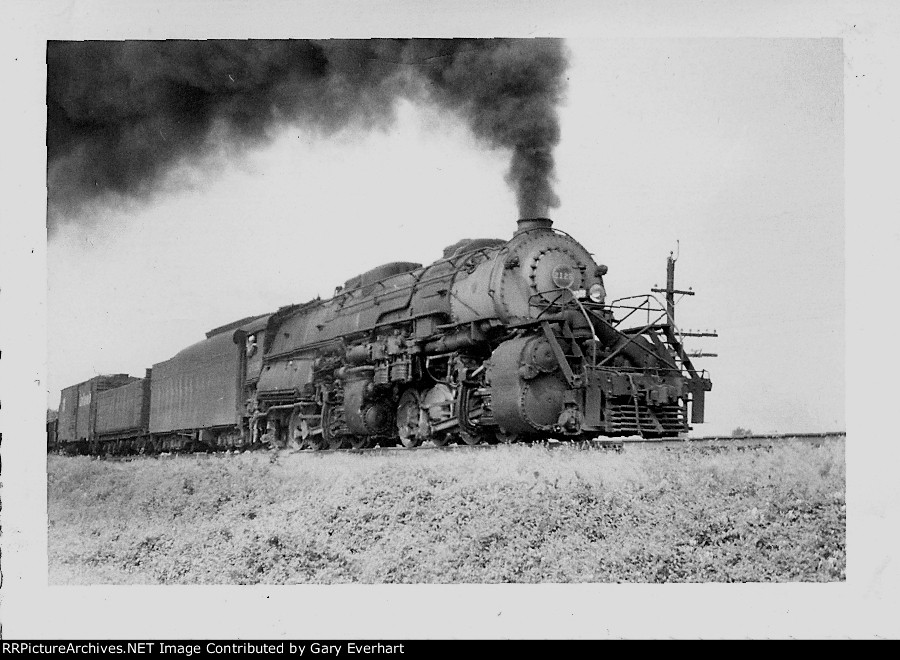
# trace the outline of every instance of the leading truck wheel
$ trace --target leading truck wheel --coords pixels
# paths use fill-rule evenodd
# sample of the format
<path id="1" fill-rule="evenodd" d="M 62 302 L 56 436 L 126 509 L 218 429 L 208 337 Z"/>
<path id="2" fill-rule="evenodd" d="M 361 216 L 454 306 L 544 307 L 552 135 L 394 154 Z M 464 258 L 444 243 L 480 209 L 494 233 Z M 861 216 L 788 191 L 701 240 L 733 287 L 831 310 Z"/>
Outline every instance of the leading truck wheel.
<path id="1" fill-rule="evenodd" d="M 398 434 L 402 446 L 409 448 L 414 448 L 422 442 L 418 435 L 421 411 L 420 404 L 420 398 L 417 391 L 413 389 L 408 389 L 401 395 L 398 405 L 396 419 Z"/>

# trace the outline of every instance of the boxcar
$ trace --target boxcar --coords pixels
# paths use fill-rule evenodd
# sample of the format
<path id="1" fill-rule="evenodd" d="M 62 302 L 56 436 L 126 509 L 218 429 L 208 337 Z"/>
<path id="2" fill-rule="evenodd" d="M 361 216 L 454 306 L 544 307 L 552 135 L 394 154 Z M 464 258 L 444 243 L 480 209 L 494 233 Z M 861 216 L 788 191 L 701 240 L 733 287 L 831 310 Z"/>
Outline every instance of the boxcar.
<path id="1" fill-rule="evenodd" d="M 48 410 L 46 420 L 47 448 L 48 452 L 57 450 L 57 429 L 58 421 L 57 412 Z"/>
<path id="2" fill-rule="evenodd" d="M 57 443 L 69 453 L 83 453 L 97 450 L 98 439 L 97 435 L 98 407 L 99 395 L 103 392 L 139 380 L 126 374 L 114 374 L 97 376 L 80 384 L 71 386 L 62 390 L 58 414 Z"/>
<path id="3" fill-rule="evenodd" d="M 146 378 L 134 380 L 122 386 L 99 392 L 97 396 L 97 417 L 95 433 L 104 450 L 114 453 L 140 450 L 148 432 L 150 404 L 151 369 L 147 369 Z"/>

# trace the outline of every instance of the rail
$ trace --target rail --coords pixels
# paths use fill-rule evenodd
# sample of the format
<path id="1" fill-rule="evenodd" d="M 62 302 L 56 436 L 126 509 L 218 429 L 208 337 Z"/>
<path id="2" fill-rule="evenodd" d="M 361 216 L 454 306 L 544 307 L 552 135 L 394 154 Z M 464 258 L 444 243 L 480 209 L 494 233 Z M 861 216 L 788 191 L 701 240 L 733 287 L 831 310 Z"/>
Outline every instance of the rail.
<path id="1" fill-rule="evenodd" d="M 797 442 L 833 441 L 846 437 L 846 432 L 822 432 L 818 433 L 796 433 L 759 435 L 735 437 L 731 436 L 712 436 L 680 438 L 647 439 L 635 436 L 625 437 L 600 437 L 592 440 L 519 442 L 511 444 L 500 443 L 496 444 L 483 443 L 475 445 L 455 444 L 440 446 L 428 443 L 412 448 L 406 448 L 401 446 L 377 447 L 362 449 L 325 449 L 319 450 L 283 448 L 279 449 L 260 448 L 252 452 L 307 456 L 312 459 L 330 454 L 374 454 L 381 453 L 402 455 L 416 451 L 457 451 L 461 452 L 491 450 L 500 450 L 511 447 L 570 450 L 587 450 L 610 449 L 617 451 L 626 451 L 630 448 L 698 448 L 709 447 L 714 449 L 743 451 L 749 449 L 765 449 L 781 444 Z M 107 455 L 97 456 L 97 461 L 124 462 L 146 460 L 207 460 L 242 454 L 244 450 L 195 453 L 166 452 L 157 454 Z"/>
<path id="2" fill-rule="evenodd" d="M 794 433 L 759 434 L 735 436 L 717 435 L 677 438 L 642 438 L 635 436 L 621 438 L 625 444 L 634 444 L 651 445 L 655 444 L 678 445 L 697 445 L 717 443 L 723 445 L 770 441 L 785 442 L 794 440 L 805 441 L 827 440 L 846 437 L 846 431 L 838 431 L 834 432 Z"/>

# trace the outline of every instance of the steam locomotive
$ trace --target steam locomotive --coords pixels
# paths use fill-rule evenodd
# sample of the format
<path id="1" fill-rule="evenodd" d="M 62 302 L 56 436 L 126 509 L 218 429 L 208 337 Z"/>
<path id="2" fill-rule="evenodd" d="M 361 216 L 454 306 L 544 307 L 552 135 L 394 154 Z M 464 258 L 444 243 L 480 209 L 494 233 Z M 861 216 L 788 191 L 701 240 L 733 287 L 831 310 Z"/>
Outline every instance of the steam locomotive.
<path id="1" fill-rule="evenodd" d="M 207 332 L 206 338 L 150 369 L 142 380 L 123 374 L 100 376 L 62 391 L 52 448 L 74 453 L 117 453 L 288 446 L 315 450 L 400 445 L 558 440 L 579 440 L 636 435 L 654 439 L 680 435 L 704 419 L 704 394 L 712 388 L 707 374 L 694 368 L 669 311 L 650 294 L 607 303 L 604 278 L 607 272 L 582 245 L 544 218 L 521 219 L 512 239 L 466 239 L 446 248 L 441 259 L 427 266 L 409 262 L 389 263 L 347 280 L 330 299 L 283 307 L 273 313 L 243 319 Z"/>

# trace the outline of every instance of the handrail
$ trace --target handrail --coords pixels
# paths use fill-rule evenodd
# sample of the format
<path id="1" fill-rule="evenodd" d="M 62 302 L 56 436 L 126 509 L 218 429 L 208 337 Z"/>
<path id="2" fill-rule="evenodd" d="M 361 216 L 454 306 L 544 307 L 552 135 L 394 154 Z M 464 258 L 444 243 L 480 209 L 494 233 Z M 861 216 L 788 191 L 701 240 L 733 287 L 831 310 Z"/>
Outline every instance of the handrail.
<path id="1" fill-rule="evenodd" d="M 633 310 L 613 324 L 616 328 L 637 311 L 647 310 L 647 320 L 649 321 L 651 311 L 665 311 L 663 307 L 655 297 L 650 294 L 639 294 L 613 300 L 607 307 L 610 309 L 628 309 Z M 639 306 L 620 305 L 615 303 L 630 300 L 637 299 L 642 297 L 643 301 Z M 660 306 L 654 310 L 649 303 L 651 298 Z"/>
<path id="2" fill-rule="evenodd" d="M 660 316 L 652 322 L 648 324 L 638 332 L 630 336 L 628 340 L 620 346 L 608 356 L 597 366 L 602 366 L 608 362 L 628 346 L 634 342 L 636 338 L 640 336 L 654 325 L 663 316 Z M 637 344 L 636 344 L 634 345 L 644 348 Z"/>
<path id="3" fill-rule="evenodd" d="M 574 302 L 586 320 L 594 340 L 593 345 L 591 368 L 602 368 L 627 347 L 632 344 L 645 351 L 650 352 L 666 366 L 665 371 L 671 370 L 683 374 L 686 368 L 684 355 L 675 350 L 673 363 L 635 342 L 636 338 L 646 333 L 669 328 L 679 343 L 683 345 L 683 337 L 681 331 L 675 324 L 667 309 L 654 294 L 640 294 L 618 298 L 603 307 L 608 310 L 625 309 L 632 310 L 621 319 L 613 319 L 612 327 L 628 339 L 598 363 L 596 355 L 598 336 L 585 306 L 575 295 L 571 289 L 561 287 L 532 294 L 528 299 L 529 308 L 539 309 L 536 319 L 540 318 L 555 308 L 563 310 Z M 638 329 L 618 330 L 622 323 L 637 311 L 647 310 L 647 323 Z M 615 304 L 636 299 L 643 299 L 638 306 Z M 566 290 L 572 294 L 571 302 L 559 303 Z M 543 298 L 558 292 L 557 296 L 548 302 Z M 651 321 L 652 312 L 658 313 Z M 658 325 L 665 318 L 665 324 Z M 542 299 L 538 304 L 535 299 Z M 650 301 L 656 304 L 655 309 Z"/>

